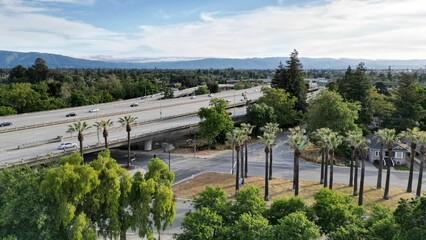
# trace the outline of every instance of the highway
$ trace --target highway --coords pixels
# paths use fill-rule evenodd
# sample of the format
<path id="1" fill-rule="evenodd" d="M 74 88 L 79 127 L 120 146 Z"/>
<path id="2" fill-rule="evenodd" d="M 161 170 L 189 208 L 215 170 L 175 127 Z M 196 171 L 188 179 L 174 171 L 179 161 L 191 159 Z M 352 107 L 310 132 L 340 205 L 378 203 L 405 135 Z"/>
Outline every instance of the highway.
<path id="1" fill-rule="evenodd" d="M 199 95 L 193 99 L 186 97 L 172 99 L 158 100 L 159 96 L 155 96 L 151 98 L 143 99 L 138 98 L 124 101 L 73 108 L 10 116 L 0 119 L 0 121 L 9 121 L 13 122 L 13 126 L 9 127 L 2 127 L 0 134 L 0 166 L 7 164 L 11 164 L 38 156 L 42 157 L 51 154 L 56 154 L 64 152 L 58 149 L 60 142 L 48 143 L 46 141 L 62 136 L 62 142 L 73 142 L 78 143 L 76 134 L 72 135 L 66 133 L 69 123 L 80 121 L 85 121 L 91 126 L 98 120 L 102 118 L 114 120 L 114 127 L 109 129 L 109 141 L 120 139 L 124 140 L 128 137 L 124 127 L 120 126 L 117 122 L 119 118 L 129 114 L 137 118 L 138 124 L 132 127 L 131 137 L 151 132 L 199 122 L 199 118 L 194 114 L 202 107 L 207 107 L 211 98 L 206 95 Z M 256 99 L 261 96 L 260 87 L 250 89 L 231 91 L 224 91 L 213 96 L 228 100 L 228 104 L 240 103 L 243 101 L 242 94 L 246 92 L 248 99 Z M 102 130 L 98 132 L 94 126 L 84 134 L 84 146 L 94 145 L 98 143 L 103 144 Z M 78 113 L 76 117 L 66 117 L 65 115 L 70 112 Z M 244 114 L 245 109 L 238 109 L 235 115 Z M 99 109 L 99 112 L 90 113 L 89 109 Z M 139 103 L 138 107 L 129 107 L 133 103 Z M 189 115 L 184 117 L 173 118 L 173 116 Z M 23 130 L 15 130 L 26 127 L 29 129 Z M 33 145 L 33 147 L 27 147 Z"/>

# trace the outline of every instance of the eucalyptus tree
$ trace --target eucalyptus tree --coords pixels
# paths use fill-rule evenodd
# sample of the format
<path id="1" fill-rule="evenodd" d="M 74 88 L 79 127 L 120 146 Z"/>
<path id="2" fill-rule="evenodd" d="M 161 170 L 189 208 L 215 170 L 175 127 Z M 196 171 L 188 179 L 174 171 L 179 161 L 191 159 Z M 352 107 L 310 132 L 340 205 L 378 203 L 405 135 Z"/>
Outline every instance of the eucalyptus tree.
<path id="1" fill-rule="evenodd" d="M 71 134 L 75 132 L 79 133 L 78 134 L 78 140 L 80 144 L 80 153 L 83 158 L 83 140 L 84 140 L 83 132 L 89 129 L 91 127 L 85 122 L 79 122 L 81 121 L 68 125 L 68 129 L 66 132 Z M 84 163 L 84 159 L 83 159 L 83 163 Z"/>
<path id="2" fill-rule="evenodd" d="M 105 142 L 105 148 L 108 148 L 108 139 L 107 141 L 108 136 L 108 132 L 107 128 L 111 127 L 115 124 L 114 123 L 111 119 L 104 120 L 106 119 L 101 119 L 94 124 L 94 125 L 97 129 L 101 129 L 102 128 L 104 140 Z"/>
<path id="3" fill-rule="evenodd" d="M 411 152 L 410 157 L 410 166 L 408 182 L 407 187 L 407 192 L 412 192 L 412 184 L 414 168 L 414 161 L 416 153 L 417 142 L 419 141 L 420 133 L 421 135 L 419 128 L 415 127 L 402 132 L 397 136 L 400 138 L 406 139 L 411 142 L 410 143 Z"/>
<path id="4" fill-rule="evenodd" d="M 131 139 L 130 135 L 131 129 L 132 131 L 131 125 L 135 123 L 137 119 L 137 117 L 134 117 L 130 115 L 127 115 L 119 119 L 118 121 L 122 126 L 126 126 L 127 137 L 128 151 L 128 157 L 127 166 L 129 169 L 130 165 L 130 155 Z"/>
<path id="5" fill-rule="evenodd" d="M 269 162 L 270 160 L 269 167 L 269 180 L 272 180 L 272 170 L 273 154 L 272 147 L 275 143 L 275 139 L 277 135 L 277 134 L 281 132 L 281 129 L 279 128 L 279 124 L 275 123 L 267 123 L 261 130 L 266 133 L 270 134 L 273 138 L 274 139 L 274 143 L 271 145 L 269 155 Z"/>
<path id="6" fill-rule="evenodd" d="M 379 129 L 379 130 L 375 132 L 375 138 L 377 138 L 380 142 L 379 162 L 378 175 L 378 176 L 376 188 L 379 189 L 381 188 L 382 184 L 382 174 L 384 159 L 384 145 L 386 142 L 386 131 L 384 130 L 390 130 L 388 129 Z"/>
<path id="7" fill-rule="evenodd" d="M 343 137 L 334 132 L 332 132 L 332 133 L 328 135 L 327 141 L 327 145 L 329 149 L 330 159 L 330 174 L 329 189 L 332 189 L 333 187 L 333 173 L 334 159 L 334 155 L 335 151 L 339 145 L 341 145 L 343 141 Z"/>
<path id="8" fill-rule="evenodd" d="M 274 137 L 271 133 L 264 132 L 262 136 L 259 136 L 259 138 L 264 146 L 266 147 L 264 148 L 265 154 L 265 188 L 264 199 L 265 201 L 269 201 L 269 184 L 268 179 L 269 181 L 268 172 L 268 159 L 271 148 L 274 143 L 275 139 L 275 135 Z"/>
<path id="9" fill-rule="evenodd" d="M 421 156 L 420 163 L 418 179 L 418 183 L 416 191 L 416 197 L 421 197 L 422 191 L 422 186 L 423 176 L 424 166 L 426 151 L 426 132 L 422 131 L 419 135 L 418 141 L 421 145 L 420 152 Z"/>
<path id="10" fill-rule="evenodd" d="M 297 127 L 288 129 L 290 130 L 289 140 L 288 145 L 292 148 L 294 149 L 294 166 L 293 183 L 295 194 L 295 196 L 298 196 L 299 190 L 299 158 L 301 154 L 301 151 L 306 143 L 306 135 L 305 137 L 306 129 L 301 129 L 298 125 Z"/>
<path id="11" fill-rule="evenodd" d="M 382 129 L 384 130 L 384 134 L 383 134 L 385 142 L 387 145 L 388 154 L 388 158 L 386 162 L 387 169 L 385 187 L 383 199 L 389 199 L 389 194 L 390 176 L 392 163 L 392 159 L 393 143 L 397 141 L 397 137 L 395 129 Z"/>
<path id="12" fill-rule="evenodd" d="M 249 125 L 251 124 L 242 123 L 241 126 L 241 130 L 243 131 L 245 139 L 244 137 L 245 158 L 245 164 L 244 173 L 244 177 L 247 177 L 248 171 L 248 142 L 251 138 L 250 136 L 254 128 L 254 126 Z"/>
<path id="13" fill-rule="evenodd" d="M 318 128 L 314 133 L 314 137 L 317 138 L 317 143 L 321 148 L 322 155 L 321 158 L 321 167 L 320 180 L 320 184 L 323 184 L 325 188 L 327 185 L 327 183 L 324 183 L 325 178 L 327 178 L 327 176 L 324 177 L 325 171 L 327 168 L 325 164 L 328 159 L 328 148 L 326 142 L 327 144 L 327 137 L 331 132 L 332 131 L 328 128 Z"/>
<path id="14" fill-rule="evenodd" d="M 241 147 L 243 140 L 244 139 L 242 130 L 239 128 L 234 128 L 232 131 L 227 133 L 226 135 L 229 142 L 233 143 L 234 147 L 235 145 L 236 157 L 236 185 L 235 183 L 236 189 L 236 195 L 239 190 L 239 182 L 240 178 L 239 173 L 239 159 Z"/>
<path id="15" fill-rule="evenodd" d="M 349 146 L 351 149 L 351 154 L 350 169 L 349 182 L 349 186 L 353 186 L 354 171 L 354 167 L 355 157 L 356 146 L 362 138 L 362 131 L 360 130 L 354 130 L 348 132 L 346 137 L 346 141 Z"/>

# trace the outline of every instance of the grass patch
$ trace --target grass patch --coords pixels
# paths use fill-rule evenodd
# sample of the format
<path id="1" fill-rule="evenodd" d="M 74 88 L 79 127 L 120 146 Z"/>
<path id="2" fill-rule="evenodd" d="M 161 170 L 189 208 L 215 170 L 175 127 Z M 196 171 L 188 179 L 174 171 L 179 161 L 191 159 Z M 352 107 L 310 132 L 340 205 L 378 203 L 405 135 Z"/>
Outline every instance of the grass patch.
<path id="1" fill-rule="evenodd" d="M 180 198 L 191 198 L 193 197 L 210 185 L 222 187 L 227 194 L 229 199 L 233 199 L 235 192 L 235 175 L 232 175 L 224 173 L 215 173 L 207 172 L 180 183 L 173 186 L 174 195 Z M 415 194 L 407 193 L 402 189 L 390 189 L 389 195 L 391 199 L 387 200 L 382 199 L 384 193 L 383 189 L 376 189 L 375 187 L 365 186 L 364 189 L 364 206 L 369 209 L 375 204 L 379 203 L 388 206 L 394 210 L 397 206 L 400 198 L 409 199 L 415 197 Z M 269 181 L 269 185 L 270 201 L 266 204 L 270 205 L 274 199 L 282 197 L 291 197 L 295 195 L 292 189 L 292 180 L 278 178 L 274 178 Z M 314 181 L 300 180 L 299 196 L 304 198 L 307 204 L 311 205 L 314 201 L 313 195 L 321 189 L 323 185 Z M 264 193 L 264 177 L 249 177 L 245 179 L 245 184 L 239 188 L 241 189 L 249 185 L 259 188 L 262 196 Z M 353 188 L 341 183 L 336 183 L 332 186 L 334 190 L 347 196 L 351 196 L 354 204 L 358 204 L 358 196 L 354 197 L 352 196 Z"/>

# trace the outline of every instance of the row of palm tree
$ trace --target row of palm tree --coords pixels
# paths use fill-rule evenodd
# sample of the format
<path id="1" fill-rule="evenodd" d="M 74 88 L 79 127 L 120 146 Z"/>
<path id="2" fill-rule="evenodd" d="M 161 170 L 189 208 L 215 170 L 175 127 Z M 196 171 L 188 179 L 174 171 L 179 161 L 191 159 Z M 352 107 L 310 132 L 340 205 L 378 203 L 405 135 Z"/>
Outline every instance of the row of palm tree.
<path id="1" fill-rule="evenodd" d="M 91 128 L 86 122 L 79 122 L 81 121 L 68 125 L 68 129 L 66 132 L 71 134 L 77 132 L 78 139 L 80 146 L 80 153 L 82 157 L 84 153 L 83 148 L 84 132 Z M 132 129 L 130 126 L 136 122 L 137 118 L 129 115 L 119 118 L 118 122 L 123 126 L 126 126 L 127 137 L 128 151 L 128 156 L 127 167 L 131 166 L 130 165 L 130 148 L 131 142 L 130 133 Z M 93 125 L 99 129 L 102 129 L 105 142 L 105 148 L 108 148 L 108 128 L 113 126 L 114 122 L 110 119 L 106 120 L 102 119 L 98 121 Z"/>

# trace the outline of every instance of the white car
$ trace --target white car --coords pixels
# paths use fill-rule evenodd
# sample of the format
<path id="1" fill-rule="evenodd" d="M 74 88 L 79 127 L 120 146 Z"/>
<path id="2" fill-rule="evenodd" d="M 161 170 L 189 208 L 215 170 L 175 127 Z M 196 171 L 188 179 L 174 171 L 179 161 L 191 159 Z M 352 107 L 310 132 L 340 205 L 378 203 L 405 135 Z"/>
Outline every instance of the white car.
<path id="1" fill-rule="evenodd" d="M 89 113 L 99 112 L 99 109 L 96 108 L 94 109 L 89 110 Z"/>
<path id="2" fill-rule="evenodd" d="M 208 97 L 213 97 L 214 95 L 210 93 L 209 95 L 208 93 Z"/>
<path id="3" fill-rule="evenodd" d="M 72 148 L 77 148 L 77 144 L 76 143 L 66 142 L 65 143 L 61 143 L 58 148 L 58 149 L 62 150 Z"/>

